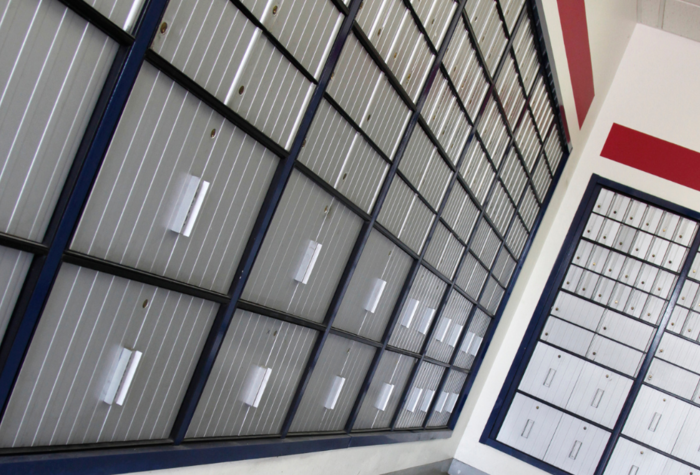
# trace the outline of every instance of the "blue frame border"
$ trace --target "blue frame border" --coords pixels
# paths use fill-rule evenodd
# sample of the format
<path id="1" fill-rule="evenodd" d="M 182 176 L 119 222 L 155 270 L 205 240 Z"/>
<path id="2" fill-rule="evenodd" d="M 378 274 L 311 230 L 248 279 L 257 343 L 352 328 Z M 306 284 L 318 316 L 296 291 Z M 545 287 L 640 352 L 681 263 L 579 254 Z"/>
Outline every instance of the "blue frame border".
<path id="1" fill-rule="evenodd" d="M 576 245 L 594 205 L 597 194 L 603 187 L 610 189 L 692 219 L 700 220 L 700 213 L 595 174 L 593 174 L 585 191 L 554 265 L 510 369 L 490 415 L 479 442 L 498 450 L 554 475 L 571 475 L 566 472 L 498 441 L 496 437 L 517 390 L 518 385 L 526 369 L 543 328 L 549 315 L 548 311 L 557 295 L 560 282 L 564 279 L 570 261 L 576 249 Z M 600 475 L 606 466 L 623 425 L 628 416 L 651 360 L 655 352 L 650 349 L 646 357 L 623 408 L 595 473 Z M 688 258 L 679 275 L 680 276 L 653 341 L 659 340 L 665 327 L 663 323 L 675 303 L 692 260 Z M 697 252 L 700 236 L 699 229 L 688 252 Z"/>

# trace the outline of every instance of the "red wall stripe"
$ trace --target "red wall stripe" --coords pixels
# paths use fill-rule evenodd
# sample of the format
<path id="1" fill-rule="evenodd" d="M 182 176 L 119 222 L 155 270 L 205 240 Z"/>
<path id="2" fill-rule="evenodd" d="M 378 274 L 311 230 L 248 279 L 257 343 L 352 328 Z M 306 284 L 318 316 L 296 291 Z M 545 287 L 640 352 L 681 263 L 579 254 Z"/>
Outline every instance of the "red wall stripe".
<path id="1" fill-rule="evenodd" d="M 654 137 L 614 123 L 601 153 L 601 156 L 660 177 L 696 190 L 700 190 L 700 153 Z"/>
<path id="2" fill-rule="evenodd" d="M 584 0 L 558 0 L 558 5 L 566 53 L 571 79 L 576 109 L 580 128 L 584 121 L 595 95 L 591 57 Z"/>

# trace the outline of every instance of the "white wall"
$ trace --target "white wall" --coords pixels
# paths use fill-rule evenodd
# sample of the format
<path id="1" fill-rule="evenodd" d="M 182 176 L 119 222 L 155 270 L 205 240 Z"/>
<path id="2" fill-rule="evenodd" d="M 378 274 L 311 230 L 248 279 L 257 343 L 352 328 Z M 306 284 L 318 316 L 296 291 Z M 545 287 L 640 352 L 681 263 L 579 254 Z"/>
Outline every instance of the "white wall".
<path id="1" fill-rule="evenodd" d="M 603 158 L 600 154 L 612 124 L 617 123 L 700 152 L 700 81 L 700 44 L 668 33 L 637 24 L 608 93 L 598 108 L 597 118 L 589 124 L 590 114 L 584 126 L 590 128 L 588 141 L 571 156 L 575 160 L 567 166 L 566 175 L 554 196 L 560 206 L 547 212 L 548 232 L 540 232 L 493 341 L 464 412 L 472 414 L 465 434 L 456 452 L 456 458 L 492 475 L 538 475 L 544 472 L 478 442 L 515 355 L 591 175 L 595 173 L 700 212 L 700 192 L 679 185 Z M 601 99 L 597 88 L 596 100 Z M 573 119 L 570 109 L 566 114 Z"/>

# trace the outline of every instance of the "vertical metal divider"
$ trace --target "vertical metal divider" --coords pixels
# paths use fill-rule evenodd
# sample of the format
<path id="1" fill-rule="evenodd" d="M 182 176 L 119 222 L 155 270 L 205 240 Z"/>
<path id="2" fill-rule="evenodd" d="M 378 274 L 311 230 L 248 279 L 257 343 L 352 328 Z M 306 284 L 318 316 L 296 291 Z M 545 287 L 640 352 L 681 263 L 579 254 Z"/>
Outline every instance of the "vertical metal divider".
<path id="1" fill-rule="evenodd" d="M 291 405 L 282 428 L 282 437 L 286 436 L 309 380 L 329 333 L 341 302 L 371 232 L 378 217 L 383 204 L 414 129 L 418 122 L 419 117 L 457 24 L 458 15 L 454 15 L 439 51 L 435 58 L 405 130 L 372 211 L 370 221 L 364 223 L 339 283 L 324 321 L 327 326 L 326 331 L 318 338 Z M 358 414 L 363 400 L 393 330 L 398 311 L 418 270 L 420 262 L 434 231 L 449 190 L 446 190 L 446 194 L 431 227 L 418 260 L 414 262 L 396 304 L 382 340 L 382 347 L 376 351 L 345 426 L 345 431 L 350 432 Z M 467 0 L 460 0 L 457 8 L 462 7 Z"/>
<path id="2" fill-rule="evenodd" d="M 3 415 L 44 307 L 61 266 L 63 255 L 68 247 L 113 135 L 137 77 L 149 46 L 156 33 L 169 0 L 149 0 L 143 8 L 135 28 L 136 34 L 131 45 L 122 43 L 109 72 L 75 158 L 53 214 L 43 242 L 49 248 L 46 256 L 34 257 L 0 349 L 0 417 Z M 85 15 L 84 8 L 78 14 Z"/>
<path id="3" fill-rule="evenodd" d="M 294 168 L 294 164 L 300 152 L 309 129 L 323 97 L 324 93 L 350 31 L 362 0 L 352 0 L 348 15 L 344 19 L 319 78 L 318 84 L 309 103 L 287 157 L 280 161 L 273 177 L 243 253 L 232 283 L 229 293 L 230 300 L 228 304 L 221 306 L 215 318 L 174 423 L 171 433 L 171 437 L 175 444 L 180 444 L 184 439 L 209 375 L 234 315 L 237 305 L 259 252 L 275 211 L 281 199 L 284 190 Z"/>
<path id="4" fill-rule="evenodd" d="M 645 377 L 659 346 L 683 286 L 687 278 L 688 273 L 700 246 L 700 223 L 688 251 L 688 255 L 680 271 L 679 276 L 658 327 L 627 397 L 594 474 L 602 475 L 607 465 L 624 426 L 629 416 L 635 401 L 641 389 Z"/>

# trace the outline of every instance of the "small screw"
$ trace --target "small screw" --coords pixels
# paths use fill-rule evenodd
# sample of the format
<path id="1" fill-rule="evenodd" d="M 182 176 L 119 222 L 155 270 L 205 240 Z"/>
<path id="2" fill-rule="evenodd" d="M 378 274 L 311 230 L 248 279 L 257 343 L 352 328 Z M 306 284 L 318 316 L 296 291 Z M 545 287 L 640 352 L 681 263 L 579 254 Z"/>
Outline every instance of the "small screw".
<path id="1" fill-rule="evenodd" d="M 147 299 L 143 301 L 142 306 L 144 308 L 146 308 L 148 305 L 148 299 Z"/>
<path id="2" fill-rule="evenodd" d="M 276 5 L 275 5 L 272 10 L 273 15 L 277 15 L 276 14 L 278 10 L 278 6 Z"/>
<path id="3" fill-rule="evenodd" d="M 244 90 L 245 90 L 244 86 L 240 86 L 239 90 L 238 91 L 239 95 L 243 94 Z"/>
<path id="4" fill-rule="evenodd" d="M 160 26 L 160 32 L 161 34 L 165 34 L 167 30 L 168 26 L 167 22 L 162 22 Z"/>
<path id="5" fill-rule="evenodd" d="M 211 130 L 210 137 L 213 138 L 216 136 L 216 130 L 215 128 Z"/>

